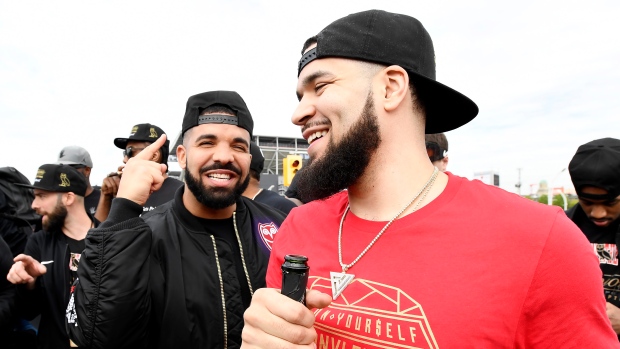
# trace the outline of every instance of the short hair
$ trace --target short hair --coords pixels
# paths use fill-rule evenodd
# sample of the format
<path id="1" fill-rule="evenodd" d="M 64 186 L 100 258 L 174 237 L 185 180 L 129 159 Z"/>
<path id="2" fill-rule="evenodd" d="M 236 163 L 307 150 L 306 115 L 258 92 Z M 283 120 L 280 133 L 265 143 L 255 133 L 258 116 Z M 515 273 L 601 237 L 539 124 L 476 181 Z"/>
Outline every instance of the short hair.
<path id="1" fill-rule="evenodd" d="M 251 177 L 255 179 L 260 182 L 260 173 L 255 170 L 253 170 L 251 169 L 249 173 Z"/>
<path id="2" fill-rule="evenodd" d="M 444 133 L 437 133 L 435 134 L 425 134 L 425 141 L 428 142 L 433 142 L 437 144 L 443 149 L 448 152 L 448 142 L 446 137 Z"/>
<path id="3" fill-rule="evenodd" d="M 424 99 L 420 95 L 417 90 L 410 76 L 409 84 L 410 92 L 410 96 L 414 106 L 414 109 L 420 110 L 425 119 L 425 106 Z M 309 47 L 313 45 L 318 43 L 317 36 L 312 36 L 305 41 L 302 49 L 301 54 L 303 55 Z M 386 65 L 369 61 L 359 60 L 361 62 L 367 63 L 371 66 L 368 66 L 368 71 L 372 71 L 372 69 L 376 69 L 372 66 L 379 67 L 387 67 Z M 407 72 L 408 76 L 410 74 Z M 376 73 L 376 71 L 373 72 Z"/>

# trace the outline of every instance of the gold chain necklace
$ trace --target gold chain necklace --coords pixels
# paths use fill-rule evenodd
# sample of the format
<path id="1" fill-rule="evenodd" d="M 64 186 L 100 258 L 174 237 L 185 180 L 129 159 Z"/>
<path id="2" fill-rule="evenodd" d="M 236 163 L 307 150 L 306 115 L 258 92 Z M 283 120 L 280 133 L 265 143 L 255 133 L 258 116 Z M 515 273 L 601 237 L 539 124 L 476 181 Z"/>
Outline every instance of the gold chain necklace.
<path id="1" fill-rule="evenodd" d="M 342 273 L 330 272 L 331 283 L 332 287 L 332 298 L 335 300 L 352 281 L 355 275 L 351 274 L 346 274 L 347 270 L 349 269 L 361 259 L 395 220 L 424 192 L 424 193 L 413 209 L 412 213 L 415 212 L 430 190 L 438 174 L 438 170 L 436 166 L 431 176 L 426 183 L 406 205 L 403 209 L 402 209 L 388 222 L 368 245 L 351 263 L 347 264 L 344 263 L 342 257 L 342 231 L 345 218 L 350 209 L 350 205 L 347 205 L 340 222 L 338 238 L 338 246 L 339 262 L 342 268 Z"/>

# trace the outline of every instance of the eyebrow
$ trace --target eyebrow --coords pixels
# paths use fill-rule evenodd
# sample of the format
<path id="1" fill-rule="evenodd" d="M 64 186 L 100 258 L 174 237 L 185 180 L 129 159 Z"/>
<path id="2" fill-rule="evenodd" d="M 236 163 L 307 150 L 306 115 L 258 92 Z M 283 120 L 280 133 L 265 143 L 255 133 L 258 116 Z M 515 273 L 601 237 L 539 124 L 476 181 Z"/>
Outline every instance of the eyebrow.
<path id="1" fill-rule="evenodd" d="M 209 140 L 215 140 L 219 138 L 216 135 L 212 134 L 202 134 L 196 139 L 194 143 L 197 143 L 201 141 L 206 139 Z M 234 143 L 241 143 L 249 147 L 249 142 L 245 139 L 241 137 L 235 137 L 233 140 Z"/>
<path id="2" fill-rule="evenodd" d="M 315 80 L 321 77 L 323 77 L 329 75 L 334 75 L 328 71 L 320 70 L 307 76 L 302 80 L 301 87 L 302 91 L 304 89 Z M 301 100 L 302 96 L 300 92 L 298 90 L 296 93 L 298 100 Z"/>

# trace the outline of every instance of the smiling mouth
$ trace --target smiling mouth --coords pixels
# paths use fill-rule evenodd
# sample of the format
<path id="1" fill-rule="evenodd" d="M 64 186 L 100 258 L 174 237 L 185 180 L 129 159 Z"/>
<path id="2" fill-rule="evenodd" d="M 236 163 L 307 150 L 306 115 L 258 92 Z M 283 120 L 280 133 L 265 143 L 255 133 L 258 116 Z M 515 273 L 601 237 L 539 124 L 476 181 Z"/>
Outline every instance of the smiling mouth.
<path id="1" fill-rule="evenodd" d="M 230 180 L 231 176 L 229 174 L 213 173 L 214 174 L 209 174 L 208 177 L 209 178 L 216 181 L 226 181 Z"/>
<path id="2" fill-rule="evenodd" d="M 326 135 L 328 131 L 324 130 L 322 131 L 318 131 L 310 135 L 307 140 L 309 144 L 310 144 L 316 140 L 321 138 Z"/>

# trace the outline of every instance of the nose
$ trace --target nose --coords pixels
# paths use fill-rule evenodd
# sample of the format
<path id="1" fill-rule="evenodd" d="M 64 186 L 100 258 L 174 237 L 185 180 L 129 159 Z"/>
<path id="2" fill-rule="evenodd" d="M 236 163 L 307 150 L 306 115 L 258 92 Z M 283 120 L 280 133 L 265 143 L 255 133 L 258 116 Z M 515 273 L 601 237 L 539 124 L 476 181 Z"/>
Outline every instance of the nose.
<path id="1" fill-rule="evenodd" d="M 593 205 L 592 209 L 590 214 L 592 218 L 598 219 L 602 219 L 606 217 L 607 215 L 607 211 L 604 205 Z"/>
<path id="2" fill-rule="evenodd" d="M 35 197 L 31 205 L 31 208 L 36 211 L 40 206 L 39 199 L 39 197 L 35 196 Z"/>
<path id="3" fill-rule="evenodd" d="M 129 158 L 125 153 L 123 156 L 123 163 L 126 164 L 129 159 Z"/>
<path id="4" fill-rule="evenodd" d="M 309 97 L 302 97 L 291 118 L 292 123 L 296 125 L 301 126 L 305 125 L 307 121 L 313 117 L 316 113 L 316 109 L 313 102 L 311 101 Z"/>
<path id="5" fill-rule="evenodd" d="M 214 148 L 213 161 L 215 162 L 219 162 L 225 164 L 232 162 L 234 162 L 234 159 L 233 152 L 229 145 L 228 145 L 221 144 Z"/>

